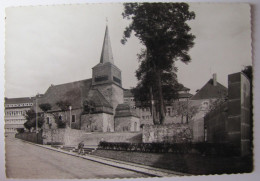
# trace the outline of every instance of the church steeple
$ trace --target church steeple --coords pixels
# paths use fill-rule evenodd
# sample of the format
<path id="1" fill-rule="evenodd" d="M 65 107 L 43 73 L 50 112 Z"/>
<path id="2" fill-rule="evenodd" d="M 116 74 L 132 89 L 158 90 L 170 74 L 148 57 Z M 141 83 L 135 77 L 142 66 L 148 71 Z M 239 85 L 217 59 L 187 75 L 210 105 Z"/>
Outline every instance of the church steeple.
<path id="1" fill-rule="evenodd" d="M 105 35 L 104 38 L 102 50 L 101 54 L 100 63 L 103 63 L 101 64 L 108 62 L 112 63 L 113 65 L 114 63 L 113 57 L 111 44 L 109 35 L 108 26 L 106 25 Z"/>

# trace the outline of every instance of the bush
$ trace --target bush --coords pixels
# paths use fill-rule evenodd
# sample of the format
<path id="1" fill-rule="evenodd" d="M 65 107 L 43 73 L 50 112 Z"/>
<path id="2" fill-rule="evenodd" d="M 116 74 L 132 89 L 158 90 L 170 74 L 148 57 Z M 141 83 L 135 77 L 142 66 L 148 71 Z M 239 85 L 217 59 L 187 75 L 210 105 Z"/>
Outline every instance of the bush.
<path id="1" fill-rule="evenodd" d="M 17 128 L 17 132 L 20 133 L 24 133 L 25 129 L 24 131 L 24 128 Z"/>
<path id="2" fill-rule="evenodd" d="M 120 151 L 132 151 L 147 152 L 164 153 L 171 152 L 177 154 L 184 154 L 191 153 L 193 149 L 194 150 L 197 150 L 200 154 L 205 155 L 219 155 L 224 156 L 237 155 L 234 148 L 235 147 L 230 144 L 226 143 L 204 143 L 206 142 L 198 143 L 193 143 L 189 142 L 185 143 L 138 143 L 108 142 L 103 141 L 99 143 L 98 148 L 99 149 L 111 150 Z"/>

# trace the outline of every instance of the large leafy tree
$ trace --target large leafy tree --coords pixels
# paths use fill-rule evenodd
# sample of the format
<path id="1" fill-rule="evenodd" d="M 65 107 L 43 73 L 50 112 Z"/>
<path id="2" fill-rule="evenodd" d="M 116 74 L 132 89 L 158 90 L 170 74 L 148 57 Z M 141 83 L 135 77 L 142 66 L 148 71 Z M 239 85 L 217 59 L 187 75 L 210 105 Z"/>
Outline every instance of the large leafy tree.
<path id="1" fill-rule="evenodd" d="M 186 22 L 195 18 L 195 13 L 189 10 L 189 5 L 185 3 L 125 3 L 124 6 L 123 18 L 130 20 L 132 20 L 129 26 L 127 26 L 124 32 L 123 38 L 121 41 L 124 45 L 129 37 L 130 38 L 132 31 L 135 35 L 145 47 L 138 56 L 139 61 L 141 62 L 139 68 L 136 72 L 136 75 L 139 82 L 134 92 L 135 98 L 142 97 L 142 100 L 149 100 L 148 97 L 155 100 L 157 109 L 151 109 L 159 112 L 159 119 L 158 123 L 163 124 L 165 119 L 165 106 L 164 99 L 172 99 L 176 96 L 176 92 L 178 85 L 176 73 L 177 69 L 174 63 L 178 60 L 186 63 L 190 62 L 191 59 L 188 53 L 189 49 L 194 45 L 195 36 L 190 33 L 191 28 Z M 155 115 L 153 118 L 156 119 Z"/>
<path id="2" fill-rule="evenodd" d="M 31 130 L 31 128 L 35 128 L 36 126 L 36 112 L 32 109 L 31 109 L 27 111 L 26 110 L 25 117 L 27 121 L 24 123 L 24 127 L 29 130 Z M 39 112 L 37 115 L 37 127 L 40 128 L 43 126 L 44 122 L 44 118 L 42 117 L 41 116 Z"/>

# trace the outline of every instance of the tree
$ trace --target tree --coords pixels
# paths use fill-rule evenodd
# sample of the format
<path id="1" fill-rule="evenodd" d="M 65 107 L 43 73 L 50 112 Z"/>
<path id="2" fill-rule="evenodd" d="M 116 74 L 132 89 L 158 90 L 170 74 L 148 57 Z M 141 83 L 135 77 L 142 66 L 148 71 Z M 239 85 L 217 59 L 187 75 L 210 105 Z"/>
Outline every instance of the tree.
<path id="1" fill-rule="evenodd" d="M 40 109 L 44 112 L 44 114 L 50 110 L 52 109 L 52 108 L 51 104 L 47 103 L 43 103 L 39 105 Z M 51 124 L 49 123 L 47 123 L 49 126 L 51 129 Z M 46 116 L 44 115 L 43 115 L 44 117 Z"/>
<path id="2" fill-rule="evenodd" d="M 71 103 L 69 101 L 65 100 L 66 101 L 59 101 L 55 104 L 61 109 L 62 112 L 66 113 L 67 110 L 68 112 L 70 105 L 71 107 Z M 65 123 L 65 128 L 66 126 L 67 118 L 67 114 L 65 114 L 66 116 L 66 122 L 63 121 L 61 116 L 59 116 L 55 118 L 55 116 L 54 116 L 56 124 L 59 126 L 57 127 L 63 128 Z"/>
<path id="3" fill-rule="evenodd" d="M 184 118 L 186 118 L 186 123 L 187 123 L 197 114 L 198 110 L 198 106 L 194 106 L 190 105 L 190 103 L 186 101 L 177 101 L 173 103 L 173 107 L 175 110 L 175 116 L 181 116 L 181 120 L 182 124 L 184 122 Z"/>
<path id="4" fill-rule="evenodd" d="M 36 126 L 36 112 L 32 109 L 31 109 L 27 111 L 26 110 L 25 117 L 27 121 L 24 124 L 24 126 L 26 129 L 31 130 L 31 128 L 35 128 Z M 38 128 L 41 128 L 43 126 L 44 122 L 44 118 L 42 117 L 40 113 L 37 113 L 37 121 L 38 125 L 37 123 Z"/>
<path id="5" fill-rule="evenodd" d="M 194 44 L 195 36 L 190 33 L 189 34 L 190 28 L 186 22 L 195 18 L 195 13 L 189 11 L 189 5 L 185 3 L 125 3 L 124 6 L 123 18 L 125 18 L 132 21 L 129 26 L 125 29 L 122 41 L 121 42 L 125 44 L 127 40 L 131 36 L 131 32 L 134 31 L 136 36 L 145 47 L 138 56 L 139 61 L 141 62 L 139 68 L 136 72 L 136 75 L 139 82 L 136 88 L 136 91 L 140 90 L 142 96 L 144 92 L 152 98 L 156 100 L 157 104 L 157 110 L 159 114 L 159 120 L 160 124 L 163 124 L 165 119 L 165 106 L 164 101 L 166 98 L 170 99 L 174 97 L 176 90 L 173 86 L 177 86 L 177 74 L 176 76 L 177 69 L 175 66 L 175 61 L 179 60 L 185 63 L 189 63 L 191 59 L 187 52 Z M 168 92 L 173 92 L 173 95 L 165 96 L 165 90 L 171 90 Z M 147 96 L 143 98 L 148 100 Z M 168 87 L 168 89 L 164 89 L 164 87 Z"/>
<path id="6" fill-rule="evenodd" d="M 39 106 L 44 113 L 45 113 L 53 108 L 52 107 L 49 103 L 42 103 L 44 104 L 40 104 Z"/>

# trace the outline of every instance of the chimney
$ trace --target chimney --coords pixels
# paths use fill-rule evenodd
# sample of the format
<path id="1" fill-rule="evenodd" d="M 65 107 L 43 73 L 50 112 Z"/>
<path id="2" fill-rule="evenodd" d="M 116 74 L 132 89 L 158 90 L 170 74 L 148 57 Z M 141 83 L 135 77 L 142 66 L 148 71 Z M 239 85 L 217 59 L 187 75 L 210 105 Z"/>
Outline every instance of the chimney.
<path id="1" fill-rule="evenodd" d="M 213 75 L 213 86 L 217 86 L 217 74 L 215 72 Z"/>

